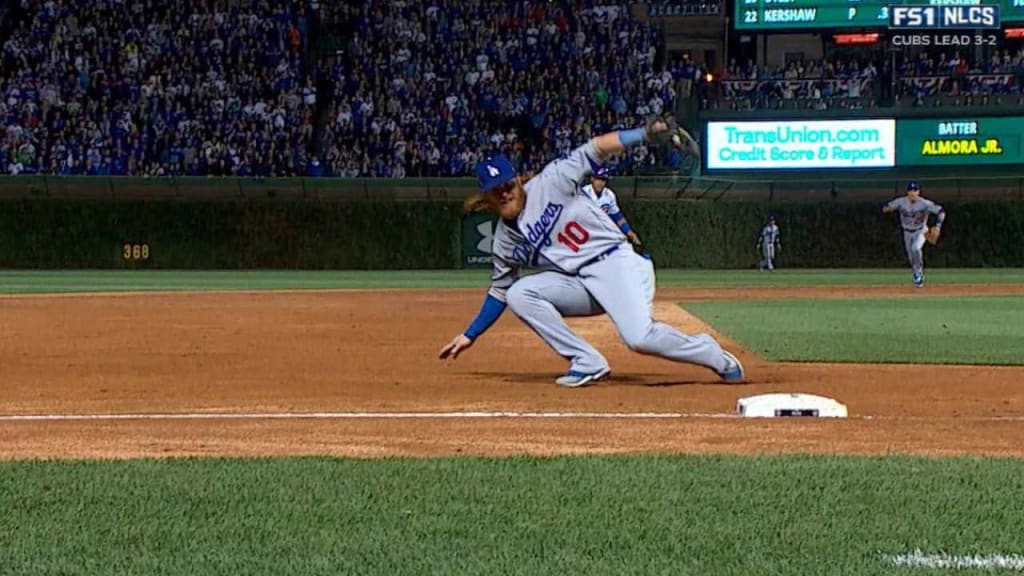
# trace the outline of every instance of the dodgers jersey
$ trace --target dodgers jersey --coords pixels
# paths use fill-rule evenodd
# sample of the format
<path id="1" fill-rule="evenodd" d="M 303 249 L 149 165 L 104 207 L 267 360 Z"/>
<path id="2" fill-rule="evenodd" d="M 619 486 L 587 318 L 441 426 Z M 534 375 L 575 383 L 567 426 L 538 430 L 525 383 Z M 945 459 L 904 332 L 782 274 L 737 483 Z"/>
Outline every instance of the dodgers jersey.
<path id="1" fill-rule="evenodd" d="M 625 243 L 626 237 L 605 213 L 590 198 L 578 193 L 582 181 L 596 169 L 598 155 L 597 150 L 592 141 L 576 149 L 565 158 L 548 163 L 544 169 L 525 184 L 526 199 L 524 209 L 514 222 L 499 219 L 494 235 L 492 249 L 493 272 L 489 294 L 501 301 L 505 301 L 505 292 L 518 279 L 521 268 L 553 269 L 569 274 L 576 274 L 583 265 Z"/>
<path id="2" fill-rule="evenodd" d="M 600 197 L 598 197 L 596 192 L 591 184 L 588 184 L 582 188 L 581 193 L 597 203 L 600 208 L 607 214 L 616 214 L 620 212 L 616 196 L 612 190 L 607 186 L 603 189 Z"/>
<path id="3" fill-rule="evenodd" d="M 766 245 L 770 245 L 779 241 L 779 229 L 777 225 L 771 224 L 767 224 L 762 228 L 761 235 L 761 241 Z"/>
<path id="4" fill-rule="evenodd" d="M 925 226 L 929 214 L 938 214 L 944 210 L 941 206 L 932 201 L 919 197 L 917 201 L 912 203 L 906 196 L 893 199 L 886 206 L 898 210 L 902 227 L 906 231 L 914 232 L 919 230 Z"/>

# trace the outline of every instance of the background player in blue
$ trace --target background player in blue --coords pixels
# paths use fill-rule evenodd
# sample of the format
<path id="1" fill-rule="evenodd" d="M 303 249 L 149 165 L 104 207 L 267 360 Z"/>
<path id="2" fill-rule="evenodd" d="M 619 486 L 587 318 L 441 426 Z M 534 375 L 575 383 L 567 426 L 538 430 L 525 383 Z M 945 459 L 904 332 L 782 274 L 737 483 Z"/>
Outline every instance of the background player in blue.
<path id="1" fill-rule="evenodd" d="M 774 216 L 769 216 L 767 221 L 760 232 L 757 247 L 761 255 L 760 270 L 774 271 L 774 260 L 777 250 L 781 248 L 781 242 L 779 229 L 776 223 Z"/>
<path id="2" fill-rule="evenodd" d="M 582 187 L 581 193 L 594 201 L 614 222 L 634 246 L 639 247 L 642 243 L 640 239 L 622 213 L 618 205 L 615 193 L 607 184 L 610 179 L 610 172 L 607 168 L 601 167 L 590 178 L 590 183 Z M 647 260 L 647 275 L 644 281 L 644 292 L 653 315 L 653 304 L 656 288 L 656 280 L 653 262 L 649 255 L 645 253 L 641 255 Z"/>
<path id="3" fill-rule="evenodd" d="M 578 387 L 596 381 L 611 372 L 605 357 L 571 330 L 564 321 L 565 316 L 588 316 L 607 313 L 627 346 L 633 351 L 708 367 L 727 382 L 742 381 L 744 374 L 740 362 L 707 334 L 689 336 L 668 325 L 654 321 L 642 290 L 645 260 L 631 249 L 624 234 L 593 201 L 578 192 L 585 178 L 611 156 L 647 141 L 665 144 L 669 138 L 679 138 L 670 121 L 655 120 L 643 128 L 602 134 L 573 151 L 567 158 L 549 163 L 541 172 L 524 184 L 509 160 L 500 155 L 485 160 L 476 167 L 481 188 L 490 208 L 500 215 L 491 248 L 494 265 L 491 285 L 479 314 L 469 327 L 441 349 L 440 358 L 457 357 L 494 323 L 507 306 L 570 364 L 569 372 L 555 381 L 562 386 Z M 520 278 L 520 271 L 526 267 L 538 267 L 543 271 Z"/>
<path id="4" fill-rule="evenodd" d="M 936 215 L 936 223 L 930 233 L 932 237 L 931 242 L 937 241 L 938 236 L 946 217 L 944 209 L 939 205 L 920 196 L 920 186 L 915 182 L 910 182 L 907 186 L 906 195 L 892 200 L 884 206 L 883 213 L 898 212 L 903 233 L 904 245 L 912 271 L 913 284 L 919 288 L 924 286 L 923 263 L 923 247 L 926 240 L 927 225 L 929 213 Z"/>

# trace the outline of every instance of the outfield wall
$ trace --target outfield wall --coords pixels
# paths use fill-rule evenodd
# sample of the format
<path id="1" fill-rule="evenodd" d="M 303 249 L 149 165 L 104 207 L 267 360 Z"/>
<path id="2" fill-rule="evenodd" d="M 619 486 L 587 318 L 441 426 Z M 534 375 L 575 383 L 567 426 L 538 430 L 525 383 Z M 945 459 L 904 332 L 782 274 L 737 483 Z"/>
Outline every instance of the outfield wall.
<path id="1" fill-rule="evenodd" d="M 327 269 L 441 269 L 488 265 L 490 223 L 464 214 L 455 202 L 233 200 L 214 202 L 71 200 L 0 201 L 0 268 Z M 700 268 L 749 268 L 756 264 L 755 242 L 768 205 L 757 203 L 627 200 L 621 203 L 659 267 Z M 783 242 L 780 264 L 785 267 L 886 267 L 903 265 L 902 238 L 895 216 L 881 216 L 878 203 L 782 203 L 771 208 L 781 225 Z M 973 201 L 946 204 L 950 215 L 940 247 L 927 251 L 928 265 L 949 267 L 1024 266 L 1024 201 Z"/>
<path id="2" fill-rule="evenodd" d="M 614 176 L 611 185 L 620 198 L 655 199 L 698 199 L 764 202 L 795 201 L 849 201 L 880 200 L 901 193 L 908 178 L 921 182 L 927 196 L 943 200 L 978 198 L 1010 198 L 1024 200 L 1024 172 L 1016 165 L 996 164 L 976 166 L 939 165 L 909 169 L 885 168 L 721 171 L 721 175 L 646 175 L 634 177 Z M 24 176 L 0 176 L 0 201 L 26 199 L 220 201 L 225 200 L 316 200 L 320 201 L 405 200 L 459 201 L 478 189 L 476 178 L 419 178 L 389 179 L 198 177 L 145 178 L 110 176 Z"/>

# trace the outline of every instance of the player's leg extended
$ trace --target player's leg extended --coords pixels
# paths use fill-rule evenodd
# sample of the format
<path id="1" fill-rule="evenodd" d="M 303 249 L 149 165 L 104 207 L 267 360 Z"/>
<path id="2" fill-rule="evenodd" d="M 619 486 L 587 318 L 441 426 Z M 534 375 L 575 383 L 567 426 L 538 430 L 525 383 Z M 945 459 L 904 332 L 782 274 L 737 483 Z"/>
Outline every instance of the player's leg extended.
<path id="1" fill-rule="evenodd" d="M 925 242 L 924 231 L 912 232 L 914 233 L 904 231 L 904 241 L 909 263 L 912 268 L 914 283 L 919 285 L 923 283 L 923 246 Z"/>
<path id="2" fill-rule="evenodd" d="M 604 313 L 602 309 L 586 290 L 579 278 L 555 272 L 543 272 L 520 278 L 507 292 L 507 301 L 511 310 L 532 329 L 557 353 L 571 362 L 570 370 L 585 374 L 593 374 L 608 370 L 608 362 L 597 350 L 571 330 L 565 322 L 564 317 L 591 316 Z"/>
<path id="3" fill-rule="evenodd" d="M 653 262 L 650 258 L 645 257 L 644 260 L 646 267 L 647 274 L 643 277 L 643 287 L 645 296 L 650 312 L 653 318 L 653 303 L 656 291 L 656 277 Z"/>
<path id="4" fill-rule="evenodd" d="M 632 350 L 645 354 L 660 356 L 671 360 L 696 364 L 707 367 L 721 374 L 731 368 L 731 364 L 719 344 L 707 334 L 689 336 L 666 324 L 654 321 L 650 314 L 643 288 L 642 279 L 646 273 L 644 259 L 627 249 L 620 249 L 603 260 L 580 269 L 580 276 L 584 285 L 613 321 L 626 345 Z"/>
<path id="5" fill-rule="evenodd" d="M 773 260 L 774 258 L 774 244 L 769 242 L 765 242 L 764 247 L 764 256 L 766 268 L 770 271 L 774 270 Z"/>

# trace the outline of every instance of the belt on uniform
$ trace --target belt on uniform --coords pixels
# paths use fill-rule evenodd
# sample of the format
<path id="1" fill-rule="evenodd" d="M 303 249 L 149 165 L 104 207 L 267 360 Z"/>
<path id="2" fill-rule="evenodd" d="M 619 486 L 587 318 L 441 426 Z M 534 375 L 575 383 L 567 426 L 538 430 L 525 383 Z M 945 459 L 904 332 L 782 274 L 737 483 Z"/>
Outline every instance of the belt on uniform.
<path id="1" fill-rule="evenodd" d="M 608 249 L 597 256 L 589 260 L 579 267 L 582 268 L 601 261 L 603 260 L 618 250 L 620 246 L 616 245 Z"/>
<path id="2" fill-rule="evenodd" d="M 903 228 L 903 231 L 909 233 L 914 233 L 922 231 L 924 228 L 923 226 L 916 229 L 911 230 L 909 229 Z"/>

